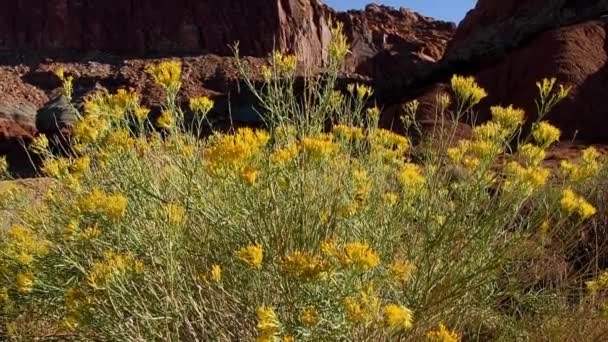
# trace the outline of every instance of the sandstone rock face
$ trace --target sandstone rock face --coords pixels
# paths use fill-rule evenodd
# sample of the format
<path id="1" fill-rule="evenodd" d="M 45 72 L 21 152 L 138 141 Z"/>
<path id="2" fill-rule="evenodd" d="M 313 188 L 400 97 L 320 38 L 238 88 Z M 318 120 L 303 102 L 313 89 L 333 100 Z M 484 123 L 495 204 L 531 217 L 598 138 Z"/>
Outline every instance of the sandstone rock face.
<path id="1" fill-rule="evenodd" d="M 325 8 L 317 1 L 283 0 L 226 0 L 222 1 L 204 0 L 135 0 L 131 1 L 117 0 L 17 0 L 1 2 L 0 7 L 0 49 L 72 49 L 81 51 L 94 50 L 141 55 L 152 53 L 172 54 L 209 52 L 224 55 L 232 55 L 229 45 L 239 40 L 242 54 L 256 56 L 265 56 L 275 47 L 280 50 L 296 52 L 311 63 L 319 61 L 330 36 L 326 20 L 327 16 Z"/>
<path id="2" fill-rule="evenodd" d="M 433 69 L 414 82 L 415 89 L 402 80 L 401 85 L 395 92 L 403 97 L 401 103 L 416 98 L 421 100 L 421 116 L 428 118 L 433 115 L 434 109 L 428 102 L 433 100 L 439 92 L 449 90 L 447 86 L 450 77 L 455 73 L 475 76 L 480 84 L 488 91 L 489 95 L 478 107 L 480 120 L 488 119 L 490 105 L 513 105 L 525 109 L 530 120 L 537 119 L 535 101 L 538 93 L 535 83 L 543 78 L 555 77 L 560 82 L 573 87 L 570 96 L 545 118 L 562 129 L 564 141 L 574 139 L 592 142 L 608 142 L 608 113 L 605 109 L 604 99 L 608 93 L 608 42 L 607 37 L 608 21 L 605 16 L 608 12 L 608 1 L 534 0 L 511 0 L 505 1 L 479 0 L 476 7 L 466 17 L 458 28 L 442 60 Z M 390 107 L 398 116 L 401 112 L 398 105 Z"/>
<path id="3" fill-rule="evenodd" d="M 367 6 L 364 11 L 352 11 L 336 14 L 337 20 L 344 23 L 346 32 L 351 43 L 351 52 L 346 63 L 347 70 L 377 78 L 391 77 L 396 73 L 408 73 L 416 69 L 424 68 L 434 64 L 442 59 L 447 45 L 456 30 L 456 24 L 434 20 L 403 8 L 399 9 L 371 4 Z"/>

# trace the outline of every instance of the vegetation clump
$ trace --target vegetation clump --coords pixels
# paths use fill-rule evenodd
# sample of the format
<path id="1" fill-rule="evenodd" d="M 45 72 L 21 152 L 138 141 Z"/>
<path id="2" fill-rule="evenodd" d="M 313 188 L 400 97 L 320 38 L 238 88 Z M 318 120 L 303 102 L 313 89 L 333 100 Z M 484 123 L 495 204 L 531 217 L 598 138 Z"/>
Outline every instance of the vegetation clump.
<path id="1" fill-rule="evenodd" d="M 0 207 L 14 225 L 0 234 L 0 333 L 14 339 L 71 336 L 79 340 L 168 341 L 254 340 L 259 341 L 458 341 L 465 339 L 515 340 L 530 337 L 537 331 L 521 313 L 526 309 L 536 323 L 560 309 L 575 308 L 600 318 L 608 285 L 606 273 L 580 283 L 579 304 L 572 304 L 572 288 L 523 286 L 513 275 L 532 251 L 542 251 L 546 244 L 594 218 L 597 213 L 591 195 L 595 179 L 606 170 L 594 149 L 586 149 L 579 164 L 564 162 L 559 172 L 542 166 L 546 150 L 559 139 L 560 131 L 542 118 L 568 93 L 549 79 L 540 83 L 539 119 L 528 138 L 523 138 L 524 111 L 511 107 L 492 107 L 492 120 L 476 126 L 470 140 L 454 141 L 457 121 L 469 115 L 486 94 L 473 78 L 454 76 L 451 86 L 455 95 L 443 94 L 438 99 L 439 110 L 453 121 L 438 120 L 447 133 L 436 149 L 422 152 L 406 137 L 378 127 L 380 109 L 367 105 L 374 91 L 365 85 L 349 85 L 344 93 L 335 89 L 337 73 L 349 49 L 340 27 L 335 28 L 325 75 L 306 79 L 305 93 L 295 96 L 296 58 L 276 52 L 263 72 L 265 83 L 259 90 L 249 84 L 264 108 L 265 129 L 242 128 L 200 139 L 186 130 L 200 128 L 215 103 L 207 97 L 192 98 L 188 104 L 195 116 L 191 127 L 176 100 L 181 84 L 181 65 L 171 60 L 152 65 L 146 71 L 166 94 L 160 116 L 151 120 L 137 93 L 121 90 L 115 94 L 99 93 L 88 99 L 74 129 L 70 154 L 54 155 L 45 136 L 38 137 L 29 149 L 45 159 L 40 172 L 54 180 L 42 198 L 33 201 L 20 186 L 1 188 Z M 410 103 L 402 121 L 415 126 L 416 103 Z M 69 94 L 71 80 L 60 73 Z M 505 309 L 506 297 L 518 302 Z M 7 168 L 0 158 L 0 172 Z M 455 169 L 462 177 L 452 178 Z"/>

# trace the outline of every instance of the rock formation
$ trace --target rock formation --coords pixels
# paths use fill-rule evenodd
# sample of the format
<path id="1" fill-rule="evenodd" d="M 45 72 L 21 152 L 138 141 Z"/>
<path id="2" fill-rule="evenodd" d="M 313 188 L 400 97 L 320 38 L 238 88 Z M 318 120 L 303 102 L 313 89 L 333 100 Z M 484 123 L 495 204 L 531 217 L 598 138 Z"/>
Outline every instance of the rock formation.
<path id="1" fill-rule="evenodd" d="M 608 92 L 607 78 L 608 44 L 607 36 L 608 22 L 605 16 L 608 12 L 608 0 L 592 1 L 544 0 L 540 1 L 518 0 L 499 1 L 479 0 L 475 9 L 471 10 L 458 28 L 442 60 L 424 74 L 411 76 L 397 76 L 398 87 L 387 96 L 389 103 L 401 96 L 403 101 L 419 97 L 426 102 L 433 98 L 438 89 L 446 89 L 444 85 L 454 73 L 473 75 L 488 92 L 490 96 L 481 103 L 478 109 L 482 120 L 489 118 L 489 106 L 496 104 L 506 105 L 511 104 L 526 109 L 529 117 L 534 119 L 536 113 L 534 100 L 537 94 L 535 83 L 545 77 L 556 77 L 559 81 L 573 87 L 570 96 L 549 115 L 548 119 L 562 129 L 564 138 L 569 140 L 574 138 L 594 142 L 608 142 L 608 132 L 605 128 L 608 123 L 608 113 L 604 109 L 604 98 Z M 392 115 L 399 116 L 398 111 Z"/>

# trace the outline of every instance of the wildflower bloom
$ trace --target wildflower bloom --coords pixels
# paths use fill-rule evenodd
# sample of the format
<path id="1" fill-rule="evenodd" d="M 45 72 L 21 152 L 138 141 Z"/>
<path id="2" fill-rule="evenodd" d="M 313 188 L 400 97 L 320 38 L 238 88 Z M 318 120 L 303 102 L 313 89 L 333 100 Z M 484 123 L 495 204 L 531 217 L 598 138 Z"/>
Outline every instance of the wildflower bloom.
<path id="1" fill-rule="evenodd" d="M 117 220 L 121 218 L 126 214 L 128 201 L 124 195 L 118 193 L 114 194 L 107 194 L 99 189 L 95 189 L 83 196 L 79 201 L 79 207 L 82 211 L 87 212 L 106 215 L 109 219 Z"/>
<path id="2" fill-rule="evenodd" d="M 551 229 L 550 223 L 548 220 L 544 220 L 541 224 L 538 229 L 541 239 L 545 240 L 548 236 Z"/>
<path id="3" fill-rule="evenodd" d="M 333 127 L 332 132 L 337 138 L 349 141 L 358 141 L 362 140 L 364 136 L 363 129 L 359 127 L 350 126 L 344 125 L 337 125 Z"/>
<path id="4" fill-rule="evenodd" d="M 564 211 L 570 214 L 578 214 L 581 220 L 585 220 L 596 214 L 596 208 L 594 207 L 582 197 L 577 195 L 570 189 L 565 189 L 562 193 L 562 197 L 560 201 L 560 205 Z"/>
<path id="5" fill-rule="evenodd" d="M 330 42 L 329 49 L 329 55 L 332 61 L 339 62 L 343 61 L 346 56 L 349 52 L 349 46 L 343 28 L 343 23 L 338 22 L 331 30 L 332 38 Z"/>
<path id="6" fill-rule="evenodd" d="M 90 157 L 86 156 L 82 156 L 73 160 L 69 166 L 69 172 L 74 175 L 80 175 L 86 173 L 90 168 L 91 161 Z"/>
<path id="7" fill-rule="evenodd" d="M 546 159 L 545 158 L 546 154 L 544 149 L 540 147 L 536 146 L 532 144 L 525 144 L 520 146 L 518 152 L 519 159 L 526 165 L 531 166 L 536 166 Z"/>
<path id="8" fill-rule="evenodd" d="M 69 166 L 68 160 L 64 158 L 48 158 L 43 161 L 42 172 L 47 176 L 55 178 L 59 178 L 63 175 L 67 174 Z"/>
<path id="9" fill-rule="evenodd" d="M 104 288 L 118 277 L 123 277 L 130 274 L 141 273 L 143 270 L 143 264 L 130 255 L 126 254 L 116 253 L 112 251 L 106 251 L 102 259 L 93 263 L 87 276 L 87 284 L 94 289 L 102 289 Z"/>
<path id="10" fill-rule="evenodd" d="M 357 84 L 356 87 L 357 98 L 360 100 L 362 100 L 373 95 L 373 90 L 369 87 L 365 85 L 359 84 Z"/>
<path id="11" fill-rule="evenodd" d="M 429 331 L 426 336 L 426 342 L 460 342 L 461 340 L 460 336 L 455 332 L 451 331 L 445 327 L 445 325 L 441 323 L 438 327 L 437 330 Z"/>
<path id="12" fill-rule="evenodd" d="M 189 106 L 192 111 L 196 113 L 199 113 L 203 115 L 207 114 L 213 107 L 214 105 L 214 101 L 205 96 L 201 96 L 203 97 L 195 97 L 190 99 L 189 102 Z"/>
<path id="13" fill-rule="evenodd" d="M 320 277 L 321 275 L 329 270 L 329 264 L 318 256 L 303 252 L 295 251 L 285 256 L 282 261 L 281 267 L 282 271 L 294 277 L 309 281 Z"/>
<path id="14" fill-rule="evenodd" d="M 33 153 L 41 155 L 46 153 L 47 151 L 48 153 L 49 143 L 48 139 L 45 134 L 41 134 L 34 138 L 31 143 L 29 147 L 29 148 Z"/>
<path id="15" fill-rule="evenodd" d="M 6 173 L 8 169 L 8 165 L 9 166 L 7 161 L 6 156 L 0 156 L 0 175 Z"/>
<path id="16" fill-rule="evenodd" d="M 599 154 L 594 147 L 590 147 L 585 149 L 582 153 L 582 157 L 578 164 L 574 164 L 571 162 L 566 160 L 562 161 L 560 166 L 563 173 L 572 181 L 577 182 L 597 175 L 600 169 L 600 163 L 598 162 Z"/>
<path id="17" fill-rule="evenodd" d="M 308 306 L 302 310 L 300 317 L 300 320 L 305 327 L 311 328 L 315 327 L 319 322 L 320 321 L 319 314 L 315 308 L 314 306 Z"/>
<path id="18" fill-rule="evenodd" d="M 239 259 L 241 260 L 252 268 L 261 269 L 263 258 L 263 246 L 259 244 L 254 245 L 249 245 L 243 248 L 237 252 Z"/>
<path id="19" fill-rule="evenodd" d="M 415 265 L 408 261 L 400 258 L 395 258 L 389 266 L 390 274 L 392 278 L 396 281 L 402 282 L 406 282 L 411 279 L 413 273 L 416 269 Z"/>
<path id="20" fill-rule="evenodd" d="M 49 242 L 46 241 L 38 237 L 31 229 L 19 224 L 15 224 L 8 229 L 7 234 L 7 244 L 4 248 L 7 255 L 12 258 L 18 263 L 25 266 L 29 265 L 33 262 L 35 257 L 44 256 L 48 254 Z"/>
<path id="21" fill-rule="evenodd" d="M 367 243 L 357 242 L 353 242 L 351 243 L 347 243 L 344 248 L 343 264 L 348 265 L 353 265 L 360 270 L 367 271 L 377 266 L 380 262 L 380 258 L 376 253 Z"/>
<path id="22" fill-rule="evenodd" d="M 170 90 L 175 91 L 181 87 L 181 79 L 182 67 L 181 62 L 177 61 L 164 61 L 157 64 L 147 66 L 146 72 L 152 77 L 155 82 L 166 90 Z"/>
<path id="23" fill-rule="evenodd" d="M 169 223 L 173 225 L 178 225 L 184 222 L 186 215 L 186 209 L 178 204 L 170 203 L 163 206 L 164 215 Z"/>
<path id="24" fill-rule="evenodd" d="M 138 106 L 134 109 L 133 113 L 136 119 L 140 122 L 141 122 L 147 119 L 150 112 L 150 109 L 145 107 L 139 106 Z"/>
<path id="25" fill-rule="evenodd" d="M 523 122 L 525 114 L 524 110 L 515 108 L 511 104 L 509 107 L 494 106 L 490 108 L 492 117 L 492 121 L 499 125 L 506 131 L 508 135 L 511 135 Z"/>
<path id="26" fill-rule="evenodd" d="M 393 206 L 398 202 L 399 198 L 398 194 L 397 194 L 393 192 L 390 192 L 383 195 L 385 202 L 389 207 L 391 207 Z"/>
<path id="27" fill-rule="evenodd" d="M 272 55 L 272 65 L 277 71 L 280 76 L 292 76 L 295 72 L 297 68 L 297 59 L 295 55 L 284 55 L 276 50 Z"/>
<path id="28" fill-rule="evenodd" d="M 405 163 L 401 169 L 398 174 L 398 178 L 399 182 L 405 189 L 412 190 L 420 189 L 426 182 L 424 177 L 422 174 L 421 169 L 418 165 L 410 163 Z"/>
<path id="29" fill-rule="evenodd" d="M 259 171 L 258 171 L 254 168 L 250 166 L 245 166 L 241 171 L 240 175 L 247 185 L 251 186 L 255 184 L 258 177 Z"/>
<path id="30" fill-rule="evenodd" d="M 301 148 L 304 153 L 314 159 L 323 159 L 333 154 L 338 150 L 338 147 L 329 137 L 322 136 L 318 137 L 306 137 L 302 139 L 301 144 Z"/>
<path id="31" fill-rule="evenodd" d="M 376 122 L 380 117 L 380 109 L 376 106 L 367 109 L 367 114 L 369 118 L 370 118 L 372 122 Z"/>
<path id="32" fill-rule="evenodd" d="M 473 130 L 474 135 L 476 139 L 485 140 L 496 141 L 505 138 L 505 132 L 502 126 L 494 122 L 491 121 L 484 124 L 476 126 Z"/>
<path id="33" fill-rule="evenodd" d="M 87 115 L 78 121 L 74 126 L 73 131 L 73 135 L 78 142 L 90 144 L 96 142 L 100 136 L 108 127 L 108 122 L 98 116 L 94 115 Z"/>
<path id="34" fill-rule="evenodd" d="M 239 128 L 234 135 L 221 134 L 213 137 L 211 140 L 211 144 L 205 151 L 205 155 L 212 167 L 230 166 L 233 167 L 241 164 L 246 160 L 257 154 L 267 143 L 271 139 L 267 132 L 260 130 L 254 130 L 250 128 Z"/>
<path id="35" fill-rule="evenodd" d="M 538 145 L 543 147 L 547 147 L 559 140 L 561 134 L 560 130 L 546 121 L 542 121 L 542 122 L 535 124 L 532 134 L 534 139 Z"/>
<path id="36" fill-rule="evenodd" d="M 256 327 L 259 335 L 256 341 L 260 342 L 271 341 L 275 341 L 275 340 L 279 333 L 280 328 L 280 324 L 277 318 L 273 308 L 268 306 L 259 306 L 256 311 L 257 319 L 257 323 Z"/>
<path id="37" fill-rule="evenodd" d="M 175 117 L 172 111 L 168 110 L 166 110 L 161 113 L 161 115 L 157 118 L 156 123 L 159 128 L 168 129 L 169 129 L 175 125 Z"/>
<path id="38" fill-rule="evenodd" d="M 393 332 L 397 332 L 405 330 L 410 330 L 413 326 L 413 315 L 412 311 L 405 307 L 400 305 L 393 304 L 389 304 L 384 307 L 384 320 L 385 326 Z"/>
<path id="39" fill-rule="evenodd" d="M 210 272 L 211 278 L 214 282 L 218 283 L 221 281 L 222 277 L 222 270 L 220 266 L 221 265 L 213 264 Z"/>
<path id="40" fill-rule="evenodd" d="M 17 274 L 16 279 L 16 286 L 19 293 L 23 294 L 27 294 L 32 292 L 34 287 L 34 274 L 31 272 L 25 272 Z"/>
<path id="41" fill-rule="evenodd" d="M 600 291 L 608 289 L 608 271 L 604 271 L 594 280 L 585 282 L 588 291 L 589 291 L 593 294 L 594 294 Z"/>
<path id="42" fill-rule="evenodd" d="M 298 155 L 299 149 L 297 145 L 292 144 L 280 149 L 275 151 L 271 154 L 270 158 L 273 163 L 279 164 L 283 164 L 288 162 L 292 160 Z"/>
<path id="43" fill-rule="evenodd" d="M 0 304 L 5 304 L 9 299 L 8 289 L 5 287 L 0 287 Z"/>
<path id="44" fill-rule="evenodd" d="M 508 190 L 513 190 L 518 187 L 521 189 L 529 191 L 533 191 L 545 185 L 550 175 L 550 170 L 539 166 L 524 167 L 517 162 L 513 161 L 507 164 L 504 168 L 504 171 L 507 177 L 504 187 Z"/>
<path id="45" fill-rule="evenodd" d="M 346 317 L 350 322 L 358 324 L 363 323 L 368 323 L 375 319 L 380 309 L 379 299 L 377 296 L 373 287 L 369 286 L 357 292 L 354 296 L 349 296 L 344 299 L 342 304 L 346 314 Z"/>
<path id="46" fill-rule="evenodd" d="M 473 77 L 466 77 L 454 75 L 451 80 L 451 87 L 454 92 L 456 96 L 463 104 L 463 106 L 473 106 L 479 103 L 483 99 L 487 96 L 487 92 L 482 88 L 478 85 Z"/>
<path id="47" fill-rule="evenodd" d="M 403 157 L 403 156 L 408 150 L 410 146 L 409 140 L 405 137 L 384 129 L 374 129 L 369 136 L 370 143 L 372 146 L 372 152 L 380 155 L 386 160 L 397 160 Z"/>

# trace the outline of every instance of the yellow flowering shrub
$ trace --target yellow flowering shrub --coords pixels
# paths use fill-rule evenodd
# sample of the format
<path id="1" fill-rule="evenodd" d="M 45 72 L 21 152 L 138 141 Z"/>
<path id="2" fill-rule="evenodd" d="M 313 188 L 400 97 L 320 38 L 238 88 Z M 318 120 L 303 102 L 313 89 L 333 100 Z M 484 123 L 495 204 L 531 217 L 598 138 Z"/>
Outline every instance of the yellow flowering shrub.
<path id="1" fill-rule="evenodd" d="M 492 107 L 490 121 L 474 125 L 472 138 L 453 142 L 451 133 L 431 148 L 377 125 L 381 110 L 368 101 L 375 91 L 367 85 L 353 84 L 340 91 L 335 81 L 349 46 L 340 26 L 333 30 L 325 73 L 304 80 L 303 94 L 296 93 L 297 57 L 276 52 L 262 71 L 263 85 L 254 91 L 265 127 L 232 129 L 204 135 L 214 100 L 199 95 L 178 103 L 182 70 L 178 61 L 164 61 L 146 68 L 151 80 L 162 89 L 166 98 L 152 119 L 136 91 L 120 89 L 114 93 L 101 92 L 86 98 L 71 137 L 72 147 L 54 155 L 41 135 L 28 148 L 43 160 L 39 169 L 49 190 L 36 193 L 30 188 L 0 183 L 0 206 L 7 228 L 0 228 L 0 331 L 23 340 L 72 337 L 76 340 L 142 341 L 170 340 L 175 341 L 460 341 L 459 331 L 468 339 L 527 340 L 528 311 L 541 318 L 557 307 L 575 308 L 574 290 L 586 285 L 591 293 L 579 297 L 599 312 L 607 276 L 587 271 L 575 286 L 520 284 L 519 270 L 530 265 L 529 254 L 542 255 L 576 233 L 579 224 L 595 224 L 602 208 L 593 178 L 605 175 L 605 166 L 596 149 L 585 150 L 578 161 L 565 162 L 555 176 L 544 162 L 548 147 L 559 139 L 559 131 L 541 118 L 527 138 L 521 133 L 526 114 L 515 107 Z M 466 120 L 487 93 L 471 77 L 454 76 L 451 83 L 454 96 L 439 95 L 439 112 L 446 118 Z M 568 93 L 550 80 L 540 85 L 543 112 Z M 413 101 L 405 105 L 411 129 L 418 127 L 415 118 L 420 103 Z M 243 73 L 246 67 L 238 57 L 234 63 Z M 193 115 L 186 115 L 180 104 L 185 103 Z M 41 329 L 29 329 L 29 323 L 40 324 Z"/>

